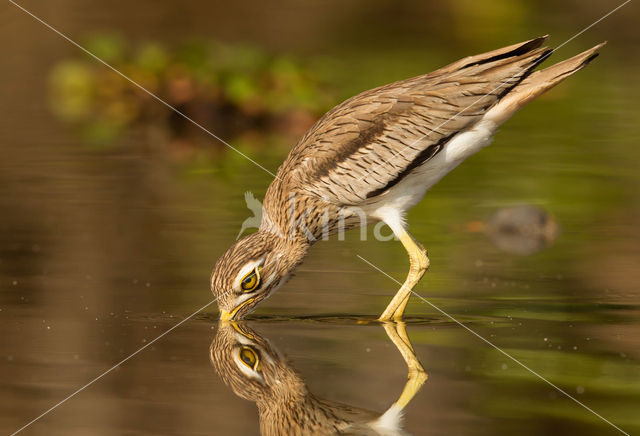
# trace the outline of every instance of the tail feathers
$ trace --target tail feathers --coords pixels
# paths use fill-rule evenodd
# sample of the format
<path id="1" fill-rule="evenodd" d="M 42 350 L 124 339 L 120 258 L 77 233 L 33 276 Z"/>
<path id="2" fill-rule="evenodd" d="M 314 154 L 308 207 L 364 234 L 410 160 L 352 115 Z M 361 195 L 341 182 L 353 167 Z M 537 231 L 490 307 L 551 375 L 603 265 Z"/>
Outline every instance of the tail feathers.
<path id="1" fill-rule="evenodd" d="M 463 58 L 436 71 L 431 74 L 442 74 L 449 73 L 472 66 L 485 64 L 513 57 L 517 57 L 528 53 L 540 47 L 548 38 L 548 34 L 537 38 L 498 49 L 488 52 Z"/>
<path id="2" fill-rule="evenodd" d="M 558 63 L 543 70 L 537 71 L 533 73 L 520 84 L 517 89 L 529 87 L 537 89 L 539 94 L 546 91 L 570 75 L 580 70 L 586 66 L 599 55 L 598 50 L 606 44 L 606 41 L 596 46 L 567 60 Z"/>
<path id="3" fill-rule="evenodd" d="M 551 66 L 545 69 L 533 72 L 507 94 L 487 113 L 486 118 L 498 124 L 503 123 L 517 111 L 529 102 L 556 85 L 574 73 L 585 67 L 594 59 L 599 55 L 598 50 L 606 44 L 606 41 L 590 49 L 571 58 Z"/>

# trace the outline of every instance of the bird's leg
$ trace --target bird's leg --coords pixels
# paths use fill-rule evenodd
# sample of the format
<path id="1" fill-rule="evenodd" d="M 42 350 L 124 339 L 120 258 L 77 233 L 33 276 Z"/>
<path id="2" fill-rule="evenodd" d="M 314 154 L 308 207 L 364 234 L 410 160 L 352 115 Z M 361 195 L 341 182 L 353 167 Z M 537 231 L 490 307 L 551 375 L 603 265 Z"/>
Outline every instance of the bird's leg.
<path id="1" fill-rule="evenodd" d="M 428 377 L 422 366 L 418 360 L 406 333 L 406 327 L 404 322 L 385 322 L 383 326 L 388 336 L 400 352 L 408 367 L 408 379 L 401 394 L 394 404 L 402 409 L 407 405 L 421 388 Z"/>
<path id="2" fill-rule="evenodd" d="M 397 229 L 393 229 L 407 251 L 410 259 L 410 268 L 409 273 L 405 281 L 392 300 L 379 318 L 380 321 L 401 320 L 406 306 L 413 288 L 419 281 L 429 266 L 429 262 L 426 249 L 417 241 L 402 227 L 398 227 Z"/>

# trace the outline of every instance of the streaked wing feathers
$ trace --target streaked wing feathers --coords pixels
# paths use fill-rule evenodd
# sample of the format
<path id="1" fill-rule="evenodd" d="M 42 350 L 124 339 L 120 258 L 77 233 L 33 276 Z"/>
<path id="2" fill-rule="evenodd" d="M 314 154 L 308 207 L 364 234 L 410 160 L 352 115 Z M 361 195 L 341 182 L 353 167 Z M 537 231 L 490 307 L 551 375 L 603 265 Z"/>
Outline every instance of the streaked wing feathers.
<path id="1" fill-rule="evenodd" d="M 342 205 L 359 203 L 382 192 L 413 168 L 435 155 L 452 136 L 476 123 L 490 107 L 525 77 L 550 51 L 539 47 L 546 37 L 542 37 L 523 43 L 480 55 L 466 58 L 431 73 L 380 87 L 355 96 L 332 109 L 314 125 L 296 145 L 280 169 L 278 176 L 288 178 L 292 186 L 300 186 L 330 202 Z"/>

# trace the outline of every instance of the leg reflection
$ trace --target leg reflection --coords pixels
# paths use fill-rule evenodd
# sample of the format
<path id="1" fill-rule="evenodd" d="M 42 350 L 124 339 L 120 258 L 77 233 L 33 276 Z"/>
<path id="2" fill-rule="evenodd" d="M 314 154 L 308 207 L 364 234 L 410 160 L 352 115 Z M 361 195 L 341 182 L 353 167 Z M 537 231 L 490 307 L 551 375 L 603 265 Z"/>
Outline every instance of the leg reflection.
<path id="1" fill-rule="evenodd" d="M 410 402 L 426 381 L 428 377 L 421 364 L 417 358 L 415 352 L 406 332 L 406 324 L 403 322 L 386 322 L 383 326 L 387 334 L 398 350 L 401 354 L 408 368 L 408 380 L 400 396 L 394 404 L 402 410 Z"/>

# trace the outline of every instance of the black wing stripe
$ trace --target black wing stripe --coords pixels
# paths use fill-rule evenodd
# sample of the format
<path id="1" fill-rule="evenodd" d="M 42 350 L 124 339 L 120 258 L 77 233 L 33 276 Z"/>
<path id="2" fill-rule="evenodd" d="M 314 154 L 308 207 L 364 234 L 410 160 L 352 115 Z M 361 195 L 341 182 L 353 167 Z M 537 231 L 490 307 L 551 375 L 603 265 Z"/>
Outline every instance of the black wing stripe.
<path id="1" fill-rule="evenodd" d="M 431 145 L 422 151 L 409 163 L 407 167 L 398 174 L 394 179 L 387 183 L 384 187 L 376 189 L 367 193 L 366 198 L 371 198 L 379 195 L 383 193 L 394 186 L 407 176 L 411 171 L 437 155 L 444 147 L 448 141 L 452 139 L 458 132 L 456 132 L 440 139 L 437 143 Z"/>

